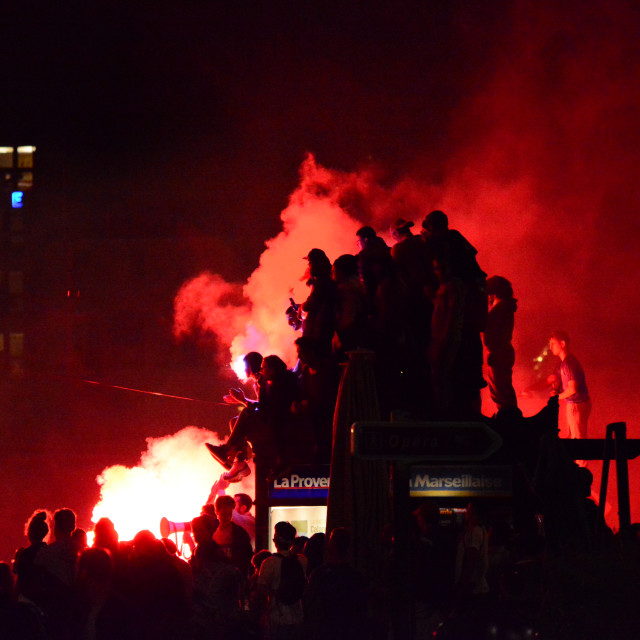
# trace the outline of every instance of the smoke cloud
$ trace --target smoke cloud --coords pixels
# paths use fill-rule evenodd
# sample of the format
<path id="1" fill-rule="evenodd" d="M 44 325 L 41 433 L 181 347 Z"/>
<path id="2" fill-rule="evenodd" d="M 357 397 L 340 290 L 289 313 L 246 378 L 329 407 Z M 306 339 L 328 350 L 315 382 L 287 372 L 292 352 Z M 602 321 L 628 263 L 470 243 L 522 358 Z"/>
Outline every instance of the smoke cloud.
<path id="1" fill-rule="evenodd" d="M 637 179 L 637 157 L 640 146 L 640 46 L 637 39 L 640 17 L 630 4 L 622 2 L 544 4 L 521 1 L 508 6 L 504 18 L 509 27 L 495 32 L 501 42 L 492 48 L 491 67 L 480 72 L 472 89 L 449 116 L 447 147 L 436 149 L 408 164 L 402 178 L 389 185 L 381 167 L 368 167 L 347 174 L 320 167 L 311 155 L 302 166 L 300 184 L 282 215 L 282 233 L 268 241 L 259 265 L 241 290 L 247 303 L 237 308 L 245 326 L 231 339 L 227 330 L 215 332 L 236 357 L 251 349 L 279 354 L 292 364 L 294 336 L 283 316 L 290 294 L 299 302 L 306 297 L 303 256 L 313 247 L 323 248 L 333 261 L 340 253 L 355 252 L 355 229 L 369 223 L 383 234 L 398 215 L 419 223 L 427 212 L 438 207 L 448 214 L 451 226 L 458 229 L 477 247 L 479 263 L 489 275 L 499 274 L 511 280 L 519 302 L 514 340 L 517 355 L 515 382 L 525 416 L 538 411 L 546 401 L 544 394 L 522 394 L 534 379 L 533 360 L 541 352 L 551 331 L 560 327 L 571 333 L 573 349 L 585 368 L 594 404 L 589 437 L 604 437 L 606 423 L 627 420 L 630 438 L 637 436 L 640 341 L 636 327 L 640 308 L 640 278 L 634 244 L 640 183 Z M 190 331 L 207 327 L 207 312 L 191 313 Z M 632 515 L 638 516 L 640 494 L 632 490 Z M 599 463 L 590 463 L 598 485 Z M 483 409 L 490 415 L 494 409 L 487 399 Z M 461 39 L 470 26 L 460 25 Z M 631 462 L 632 486 L 637 471 Z"/>
<path id="2" fill-rule="evenodd" d="M 147 439 L 147 449 L 141 456 L 140 463 L 134 468 L 117 465 L 105 469 L 97 479 L 100 488 L 100 500 L 94 508 L 92 518 L 94 523 L 102 517 L 108 517 L 113 521 L 121 540 L 131 540 L 139 530 L 148 529 L 160 538 L 159 523 L 163 516 L 174 522 L 190 521 L 199 514 L 202 507 L 207 502 L 212 486 L 226 470 L 214 460 L 203 445 L 207 442 L 218 443 L 218 437 L 208 430 L 189 425 L 172 436 Z M 242 492 L 254 496 L 253 474 L 242 481 L 232 485 L 234 493 Z"/>

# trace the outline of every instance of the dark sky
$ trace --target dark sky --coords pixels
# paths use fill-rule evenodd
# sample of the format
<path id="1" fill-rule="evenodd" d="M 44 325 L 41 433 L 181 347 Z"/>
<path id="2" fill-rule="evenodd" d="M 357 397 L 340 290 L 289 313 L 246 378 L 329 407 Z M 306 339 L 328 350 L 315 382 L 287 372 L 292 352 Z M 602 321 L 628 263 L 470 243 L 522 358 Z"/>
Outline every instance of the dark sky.
<path id="1" fill-rule="evenodd" d="M 146 3 L 102 2 L 14 3 L 6 47 L 10 48 L 4 107 L 2 135 L 39 143 L 42 155 L 55 147 L 79 202 L 106 203 L 106 193 L 119 193 L 130 209 L 132 224 L 145 225 L 144 219 L 178 216 L 184 229 L 231 235 L 231 221 L 251 221 L 254 232 L 247 239 L 247 248 L 254 256 L 262 241 L 277 230 L 277 216 L 297 181 L 298 166 L 308 150 L 329 167 L 351 170 L 369 161 L 379 162 L 390 181 L 412 166 L 419 150 L 432 149 L 431 176 L 442 172 L 442 156 L 450 152 L 449 123 L 455 109 L 483 80 L 510 24 L 508 3 L 402 2 L 397 3 L 281 2 L 266 3 L 201 1 Z"/>

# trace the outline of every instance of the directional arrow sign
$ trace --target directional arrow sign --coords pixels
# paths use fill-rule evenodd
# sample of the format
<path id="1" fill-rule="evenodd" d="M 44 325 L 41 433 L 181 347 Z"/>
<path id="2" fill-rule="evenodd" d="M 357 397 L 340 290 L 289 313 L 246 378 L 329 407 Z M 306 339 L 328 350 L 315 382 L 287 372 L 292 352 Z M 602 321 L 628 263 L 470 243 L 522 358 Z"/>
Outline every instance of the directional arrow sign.
<path id="1" fill-rule="evenodd" d="M 360 458 L 420 461 L 471 461 L 486 459 L 502 446 L 502 439 L 498 434 L 485 424 L 477 422 L 368 422 L 355 422 L 351 429 L 351 453 Z"/>

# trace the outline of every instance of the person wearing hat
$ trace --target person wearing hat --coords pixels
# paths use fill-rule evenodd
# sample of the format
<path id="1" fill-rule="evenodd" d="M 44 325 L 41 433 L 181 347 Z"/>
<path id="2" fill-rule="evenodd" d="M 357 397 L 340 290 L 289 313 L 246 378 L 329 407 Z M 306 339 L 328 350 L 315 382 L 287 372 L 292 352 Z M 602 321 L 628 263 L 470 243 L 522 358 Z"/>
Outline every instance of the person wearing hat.
<path id="1" fill-rule="evenodd" d="M 307 285 L 311 288 L 311 292 L 301 307 L 302 313 L 302 335 L 316 341 L 321 352 L 328 357 L 331 353 L 332 340 L 335 331 L 336 285 L 331 276 L 331 262 L 322 249 L 313 248 L 306 257 L 308 261 L 308 274 Z"/>

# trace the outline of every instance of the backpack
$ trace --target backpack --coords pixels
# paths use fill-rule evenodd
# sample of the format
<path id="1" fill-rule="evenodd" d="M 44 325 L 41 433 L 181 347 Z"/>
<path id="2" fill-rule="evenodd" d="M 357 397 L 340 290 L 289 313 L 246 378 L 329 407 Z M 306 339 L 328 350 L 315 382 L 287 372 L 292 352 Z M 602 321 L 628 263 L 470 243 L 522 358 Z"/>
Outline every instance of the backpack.
<path id="1" fill-rule="evenodd" d="M 285 556 L 276 552 L 275 555 L 281 558 L 281 569 L 280 584 L 275 594 L 278 601 L 285 605 L 292 605 L 296 603 L 301 599 L 306 586 L 307 582 L 304 570 L 295 553 Z"/>

